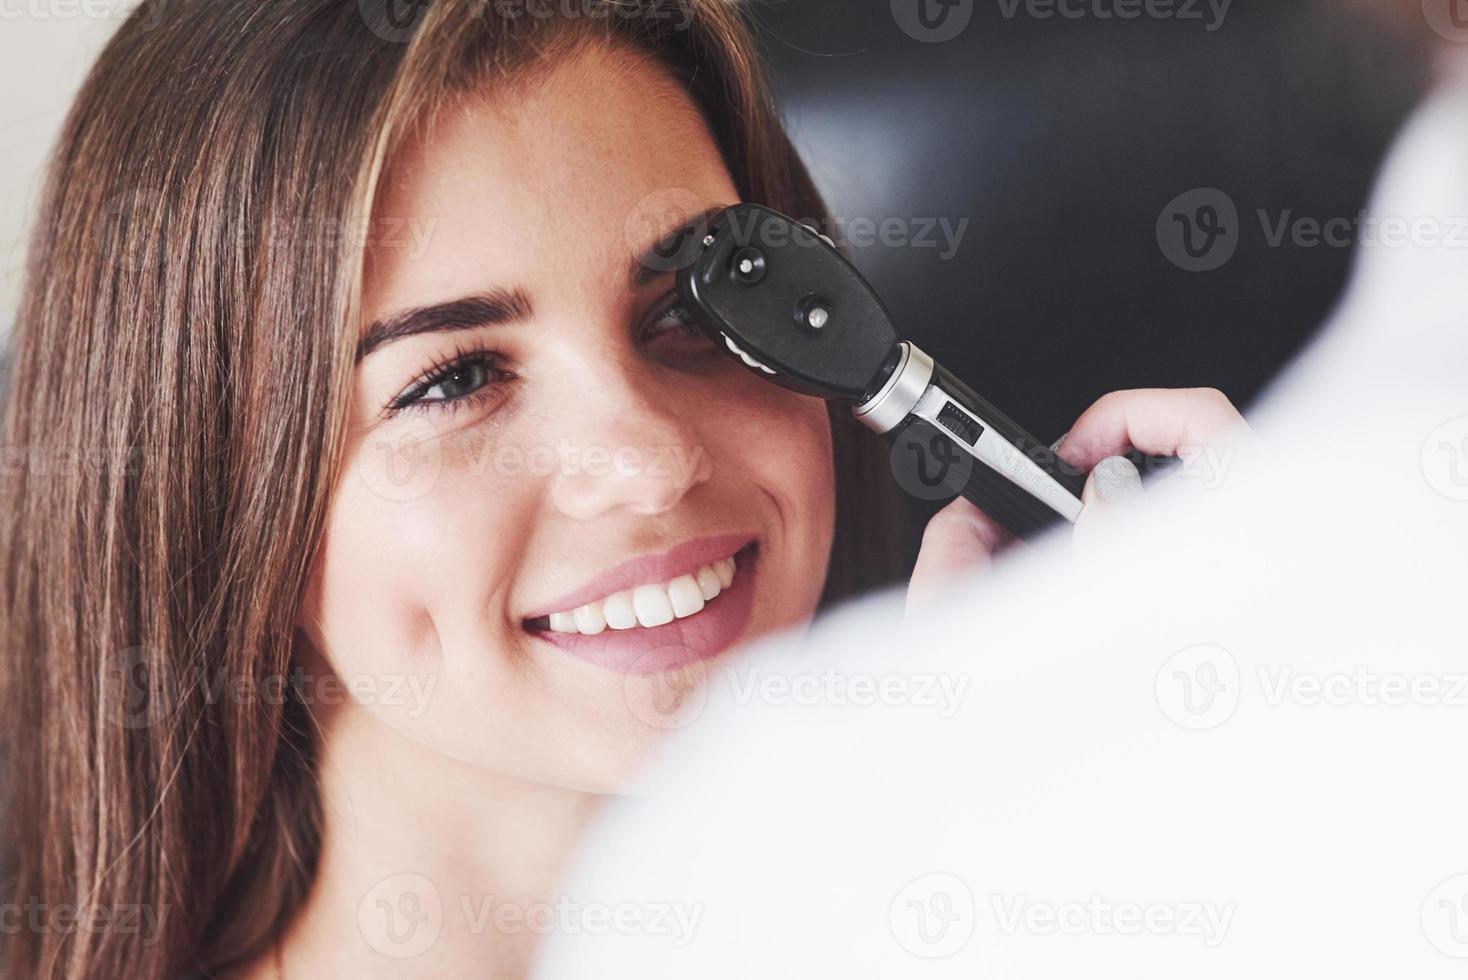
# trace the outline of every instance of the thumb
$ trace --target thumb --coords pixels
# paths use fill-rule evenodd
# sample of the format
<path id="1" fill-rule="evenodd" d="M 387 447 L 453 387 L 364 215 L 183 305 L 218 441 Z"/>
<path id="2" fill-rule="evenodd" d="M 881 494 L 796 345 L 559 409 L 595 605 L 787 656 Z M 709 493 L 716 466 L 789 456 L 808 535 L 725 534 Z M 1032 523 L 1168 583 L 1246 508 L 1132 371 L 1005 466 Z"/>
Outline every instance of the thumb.
<path id="1" fill-rule="evenodd" d="M 1074 538 L 1077 550 L 1089 549 L 1097 539 L 1106 535 L 1120 513 L 1124 513 L 1128 506 L 1143 496 L 1143 487 L 1139 471 L 1131 461 L 1121 456 L 1108 456 L 1099 461 L 1086 480 L 1082 496 L 1083 509 L 1075 527 Z"/>

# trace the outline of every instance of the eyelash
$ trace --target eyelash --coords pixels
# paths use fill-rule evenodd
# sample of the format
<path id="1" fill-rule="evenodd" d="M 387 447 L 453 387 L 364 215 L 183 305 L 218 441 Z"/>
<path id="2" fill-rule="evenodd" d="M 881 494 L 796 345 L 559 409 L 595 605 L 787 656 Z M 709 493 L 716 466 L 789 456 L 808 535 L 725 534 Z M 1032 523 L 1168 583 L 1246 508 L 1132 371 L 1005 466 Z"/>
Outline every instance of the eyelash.
<path id="1" fill-rule="evenodd" d="M 670 316 L 674 317 L 678 323 L 676 329 L 702 336 L 702 332 L 685 306 L 681 301 L 674 299 L 674 301 L 664 308 L 654 323 L 660 322 Z"/>
<path id="2" fill-rule="evenodd" d="M 473 405 L 494 392 L 500 383 L 514 377 L 511 373 L 501 368 L 502 359 L 499 353 L 484 347 L 457 348 L 451 356 L 438 362 L 389 403 L 384 412 L 385 417 L 391 418 L 407 411 L 435 411 L 454 412 Z M 458 398 L 442 399 L 424 399 L 427 392 L 451 379 L 457 372 L 483 366 L 490 379 L 478 388 Z"/>
<path id="3" fill-rule="evenodd" d="M 502 359 L 499 353 L 483 347 L 457 348 L 451 356 L 438 362 L 389 403 L 383 413 L 388 419 L 407 411 L 437 411 L 454 412 L 477 403 L 480 399 L 493 393 L 501 382 L 512 379 L 514 375 L 500 367 Z M 482 366 L 492 378 L 475 390 L 458 398 L 444 399 L 424 399 L 427 392 L 451 379 L 459 371 Z M 701 331 L 683 304 L 676 299 L 662 310 L 653 324 L 671 317 L 677 322 L 671 329 L 702 337 Z"/>

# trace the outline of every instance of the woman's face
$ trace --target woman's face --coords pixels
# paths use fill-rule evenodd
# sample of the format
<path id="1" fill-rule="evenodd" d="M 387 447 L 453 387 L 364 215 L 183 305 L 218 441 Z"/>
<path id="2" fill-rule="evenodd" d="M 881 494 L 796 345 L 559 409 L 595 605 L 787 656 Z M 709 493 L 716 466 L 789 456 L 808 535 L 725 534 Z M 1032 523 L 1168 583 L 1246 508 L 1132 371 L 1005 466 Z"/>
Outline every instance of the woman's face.
<path id="1" fill-rule="evenodd" d="M 338 683 L 353 693 L 343 709 L 387 726 L 410 745 L 534 780 L 585 788 L 613 786 L 642 746 L 665 727 L 669 708 L 722 652 L 751 637 L 808 620 L 822 590 L 833 532 L 831 435 L 823 404 L 771 386 L 735 364 L 680 318 L 666 261 L 637 258 L 698 210 L 738 202 L 737 191 L 690 96 L 656 68 L 627 52 L 592 49 L 528 86 L 443 112 L 429 134 L 401 152 L 383 179 L 370 248 L 346 462 L 312 578 L 303 625 Z"/>

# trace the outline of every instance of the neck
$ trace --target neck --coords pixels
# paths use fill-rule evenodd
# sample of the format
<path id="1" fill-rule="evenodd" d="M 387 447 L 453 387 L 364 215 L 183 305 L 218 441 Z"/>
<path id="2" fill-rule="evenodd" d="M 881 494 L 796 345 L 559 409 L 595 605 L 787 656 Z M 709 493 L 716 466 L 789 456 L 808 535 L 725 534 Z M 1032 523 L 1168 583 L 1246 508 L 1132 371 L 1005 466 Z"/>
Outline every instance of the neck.
<path id="1" fill-rule="evenodd" d="M 529 925 L 535 910 L 552 901 L 556 882 L 598 799 L 594 794 L 536 783 L 456 760 L 410 740 L 354 706 L 344 708 L 325 721 L 319 774 L 324 826 L 318 873 L 310 896 L 282 943 L 284 976 L 524 976 L 537 934 Z"/>

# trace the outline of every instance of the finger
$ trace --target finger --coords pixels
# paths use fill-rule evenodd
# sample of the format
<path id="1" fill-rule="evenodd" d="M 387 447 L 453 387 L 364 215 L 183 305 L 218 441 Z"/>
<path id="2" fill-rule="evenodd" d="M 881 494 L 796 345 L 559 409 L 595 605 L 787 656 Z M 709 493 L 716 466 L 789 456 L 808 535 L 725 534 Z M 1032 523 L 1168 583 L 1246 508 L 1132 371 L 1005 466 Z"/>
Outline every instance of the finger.
<path id="1" fill-rule="evenodd" d="M 1252 437 L 1245 421 L 1225 395 L 1215 389 L 1197 388 L 1193 389 L 1139 389 L 1115 392 L 1102 397 L 1083 413 L 1059 446 L 1058 454 L 1068 463 L 1085 472 L 1104 458 L 1135 449 L 1147 454 L 1172 456 L 1197 447 L 1237 444 Z"/>
<path id="2" fill-rule="evenodd" d="M 919 554 L 909 585 L 907 596 L 907 612 L 931 602 L 963 576 L 991 567 L 994 554 L 1010 544 L 1013 539 L 1004 529 L 965 498 L 959 496 L 930 519 L 925 529 Z"/>
<path id="3" fill-rule="evenodd" d="M 1074 529 L 1075 549 L 1079 552 L 1102 546 L 1097 543 L 1111 533 L 1117 517 L 1143 496 L 1144 491 L 1140 473 L 1132 461 L 1120 456 L 1109 456 L 1098 462 L 1087 479 L 1082 493 L 1083 509 Z"/>
<path id="4" fill-rule="evenodd" d="M 1099 462 L 1088 477 L 1083 492 L 1082 500 L 1085 509 L 1101 509 L 1134 500 L 1142 495 L 1143 489 L 1139 470 L 1129 459 L 1121 456 L 1109 456 Z"/>

